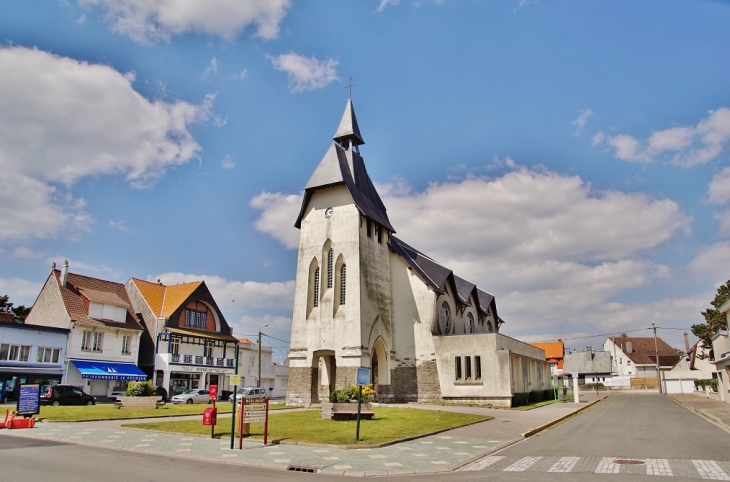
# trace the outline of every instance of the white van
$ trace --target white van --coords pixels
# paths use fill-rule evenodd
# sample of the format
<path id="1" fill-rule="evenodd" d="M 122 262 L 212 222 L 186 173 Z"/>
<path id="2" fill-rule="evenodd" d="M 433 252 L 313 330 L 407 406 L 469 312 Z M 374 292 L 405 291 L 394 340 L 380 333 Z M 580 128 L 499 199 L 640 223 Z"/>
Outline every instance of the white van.
<path id="1" fill-rule="evenodd" d="M 236 398 L 239 399 L 242 397 L 262 397 L 266 396 L 266 389 L 262 387 L 245 387 L 237 390 L 236 394 Z M 229 397 L 229 401 L 232 402 L 233 400 L 233 393 Z"/>

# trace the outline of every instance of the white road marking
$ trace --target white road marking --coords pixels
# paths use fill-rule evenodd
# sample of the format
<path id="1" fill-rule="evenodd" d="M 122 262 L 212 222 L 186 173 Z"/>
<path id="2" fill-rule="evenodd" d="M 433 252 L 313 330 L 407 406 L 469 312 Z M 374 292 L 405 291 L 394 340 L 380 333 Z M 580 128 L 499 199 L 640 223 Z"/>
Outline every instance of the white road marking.
<path id="1" fill-rule="evenodd" d="M 604 474 L 615 474 L 619 473 L 620 466 L 612 462 L 617 458 L 613 457 L 603 457 L 596 468 L 595 473 Z"/>
<path id="2" fill-rule="evenodd" d="M 526 470 L 542 458 L 543 457 L 536 457 L 528 456 L 522 458 L 508 467 L 502 471 L 524 471 Z"/>
<path id="3" fill-rule="evenodd" d="M 571 472 L 572 470 L 580 459 L 580 457 L 561 457 L 555 464 L 548 469 L 548 472 L 552 472 L 565 473 Z"/>
<path id="4" fill-rule="evenodd" d="M 644 459 L 647 469 L 647 475 L 666 476 L 673 476 L 672 470 L 669 463 L 667 459 Z"/>
<path id="5" fill-rule="evenodd" d="M 505 458 L 504 456 L 488 456 L 465 469 L 467 471 L 476 471 L 481 470 L 494 464 Z"/>
<path id="6" fill-rule="evenodd" d="M 702 479 L 715 480 L 721 480 L 730 481 L 730 477 L 725 473 L 715 461 L 692 460 L 692 462 Z"/>

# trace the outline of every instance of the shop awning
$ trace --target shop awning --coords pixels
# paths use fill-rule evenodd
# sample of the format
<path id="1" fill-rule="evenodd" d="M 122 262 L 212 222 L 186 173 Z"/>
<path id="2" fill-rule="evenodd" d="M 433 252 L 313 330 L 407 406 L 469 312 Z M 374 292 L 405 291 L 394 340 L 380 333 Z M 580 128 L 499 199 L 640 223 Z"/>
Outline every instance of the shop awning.
<path id="1" fill-rule="evenodd" d="M 143 372 L 134 364 L 105 362 L 74 360 L 70 360 L 79 371 L 83 378 L 89 379 L 108 380 L 146 381 L 147 375 Z"/>

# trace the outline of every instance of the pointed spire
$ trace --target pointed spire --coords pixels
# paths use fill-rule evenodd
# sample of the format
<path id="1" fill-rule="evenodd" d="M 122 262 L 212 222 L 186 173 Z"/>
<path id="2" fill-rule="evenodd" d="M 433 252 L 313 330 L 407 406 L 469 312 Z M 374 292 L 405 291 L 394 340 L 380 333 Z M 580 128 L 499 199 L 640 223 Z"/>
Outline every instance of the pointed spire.
<path id="1" fill-rule="evenodd" d="M 363 145 L 364 141 L 360 133 L 357 121 L 352 104 L 351 99 L 348 99 L 346 107 L 336 133 L 333 138 L 336 142 L 348 150 L 349 145 L 356 146 Z"/>

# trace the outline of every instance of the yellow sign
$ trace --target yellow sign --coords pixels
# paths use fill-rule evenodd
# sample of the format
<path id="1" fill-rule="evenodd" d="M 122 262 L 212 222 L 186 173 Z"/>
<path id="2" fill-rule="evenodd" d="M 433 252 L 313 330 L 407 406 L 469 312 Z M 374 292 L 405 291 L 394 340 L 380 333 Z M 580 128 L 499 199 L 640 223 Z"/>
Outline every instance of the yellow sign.
<path id="1" fill-rule="evenodd" d="M 241 382 L 241 376 L 239 375 L 231 375 L 230 378 L 230 384 L 233 385 L 239 385 Z"/>

